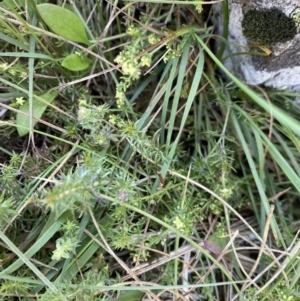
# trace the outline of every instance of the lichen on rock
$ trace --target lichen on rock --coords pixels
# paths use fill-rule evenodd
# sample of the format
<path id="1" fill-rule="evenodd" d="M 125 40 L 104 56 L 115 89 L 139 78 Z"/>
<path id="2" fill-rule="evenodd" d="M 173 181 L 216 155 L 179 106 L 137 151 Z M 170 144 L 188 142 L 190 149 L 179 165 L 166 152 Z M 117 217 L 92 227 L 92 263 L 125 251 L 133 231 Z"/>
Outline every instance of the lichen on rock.
<path id="1" fill-rule="evenodd" d="M 292 12 L 290 15 L 290 19 L 291 18 L 293 19 L 297 29 L 297 32 L 300 32 L 300 7 L 296 7 Z"/>
<path id="2" fill-rule="evenodd" d="M 282 11 L 277 8 L 272 8 L 270 9 L 263 9 L 259 10 L 255 9 L 252 9 L 245 13 L 242 23 L 242 28 L 244 36 L 248 39 L 249 42 L 266 46 L 272 46 L 277 43 L 283 43 L 288 41 L 294 38 L 297 33 L 297 28 L 295 18 L 286 16 Z"/>

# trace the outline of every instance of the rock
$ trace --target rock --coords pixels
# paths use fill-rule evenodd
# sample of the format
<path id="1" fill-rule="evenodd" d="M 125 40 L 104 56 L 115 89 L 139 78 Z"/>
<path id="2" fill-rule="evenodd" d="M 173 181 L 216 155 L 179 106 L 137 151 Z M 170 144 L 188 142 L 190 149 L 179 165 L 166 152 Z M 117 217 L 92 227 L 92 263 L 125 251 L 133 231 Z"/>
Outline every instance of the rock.
<path id="1" fill-rule="evenodd" d="M 229 43 L 222 56 L 224 64 L 229 71 L 248 84 L 257 85 L 263 84 L 268 87 L 293 91 L 300 92 L 300 34 L 298 34 L 300 30 L 300 0 L 228 0 L 229 4 L 229 33 L 227 38 Z M 274 26 L 274 37 L 278 36 L 278 32 L 281 28 L 284 36 L 285 31 L 290 33 L 280 40 L 284 42 L 279 42 L 267 39 L 265 45 L 254 45 L 253 42 L 247 39 L 244 34 L 251 37 L 243 27 L 242 24 L 246 14 L 250 14 L 254 11 L 261 11 L 267 16 L 265 20 L 268 20 L 268 11 L 275 12 L 276 20 L 282 20 L 277 24 L 270 21 L 266 22 L 258 31 L 263 30 L 269 32 Z M 223 17 L 221 4 L 216 4 L 217 26 L 217 33 L 222 36 L 223 28 Z M 267 56 L 261 56 L 265 52 L 257 46 L 266 46 L 272 53 Z M 290 27 L 290 19 L 294 22 L 296 27 L 296 31 Z M 251 54 L 239 54 L 239 53 L 251 52 Z M 253 21 L 250 25 L 255 27 Z M 281 12 L 286 15 L 281 17 Z M 289 28 L 285 28 L 288 22 Z"/>

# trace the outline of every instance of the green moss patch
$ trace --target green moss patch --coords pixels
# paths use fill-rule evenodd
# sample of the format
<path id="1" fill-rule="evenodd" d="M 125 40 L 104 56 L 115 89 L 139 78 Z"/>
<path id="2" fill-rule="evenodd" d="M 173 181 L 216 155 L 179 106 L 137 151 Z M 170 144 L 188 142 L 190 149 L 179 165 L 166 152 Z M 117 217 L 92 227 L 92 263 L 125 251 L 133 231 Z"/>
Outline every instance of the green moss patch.
<path id="1" fill-rule="evenodd" d="M 244 36 L 249 40 L 249 42 L 267 46 L 271 46 L 277 43 L 282 43 L 287 41 L 293 39 L 297 32 L 297 28 L 294 19 L 287 16 L 281 11 L 275 7 L 270 9 L 262 9 L 260 10 L 252 9 L 245 13 L 244 18 L 242 22 L 242 27 Z"/>

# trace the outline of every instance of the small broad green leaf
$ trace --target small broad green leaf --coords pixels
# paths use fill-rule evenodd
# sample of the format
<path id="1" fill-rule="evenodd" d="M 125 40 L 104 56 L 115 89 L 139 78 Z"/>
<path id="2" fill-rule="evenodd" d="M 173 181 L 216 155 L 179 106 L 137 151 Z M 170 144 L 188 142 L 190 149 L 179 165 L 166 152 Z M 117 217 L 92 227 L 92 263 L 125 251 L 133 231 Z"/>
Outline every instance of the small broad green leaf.
<path id="1" fill-rule="evenodd" d="M 203 242 L 203 247 L 210 252 L 215 255 L 219 256 L 223 250 L 226 246 L 229 241 L 229 238 L 227 237 L 219 237 L 217 233 L 215 232 L 207 240 Z"/>
<path id="2" fill-rule="evenodd" d="M 50 103 L 54 100 L 59 93 L 60 92 L 54 91 L 56 92 L 46 93 L 38 97 L 43 99 L 46 103 L 43 102 L 35 98 L 33 100 L 33 117 L 40 119 L 48 105 Z M 30 117 L 22 114 L 23 113 L 18 113 L 16 119 L 16 123 L 19 136 L 23 136 L 29 133 L 30 128 Z M 28 101 L 18 109 L 21 111 L 29 115 L 29 101 Z M 37 121 L 33 120 L 33 125 L 35 125 Z"/>
<path id="3" fill-rule="evenodd" d="M 69 10 L 65 8 L 55 5 L 47 3 L 36 5 L 39 13 L 49 28 L 56 34 L 61 36 L 74 42 L 78 42 L 83 43 L 87 45 L 91 45 L 86 35 L 84 26 L 79 17 Z"/>
<path id="4" fill-rule="evenodd" d="M 81 56 L 77 54 L 70 54 L 72 55 L 68 55 L 62 62 L 61 65 L 69 70 L 74 71 L 79 71 L 84 70 L 88 68 L 90 64 L 90 60 L 88 58 Z"/>
<path id="5" fill-rule="evenodd" d="M 144 295 L 144 293 L 140 291 L 135 290 L 133 291 L 129 291 L 121 292 L 121 295 L 120 293 L 119 297 L 108 299 L 106 300 L 109 301 L 137 301 L 141 300 Z"/>

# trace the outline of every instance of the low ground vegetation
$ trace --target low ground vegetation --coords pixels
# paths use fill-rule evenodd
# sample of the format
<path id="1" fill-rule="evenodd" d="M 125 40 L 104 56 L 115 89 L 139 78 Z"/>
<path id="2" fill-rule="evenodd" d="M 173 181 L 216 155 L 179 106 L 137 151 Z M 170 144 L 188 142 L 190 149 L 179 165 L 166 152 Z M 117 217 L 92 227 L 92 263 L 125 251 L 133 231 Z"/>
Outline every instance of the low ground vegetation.
<path id="1" fill-rule="evenodd" d="M 299 110 L 293 103 L 297 95 L 283 91 L 266 90 L 260 87 L 248 87 L 226 70 L 221 59 L 226 43 L 226 25 L 223 37 L 214 35 L 214 5 L 183 1 L 146 2 L 62 1 L 18 1 L 0 2 L 1 73 L 0 168 L 0 296 L 1 300 L 195 300 L 299 300 L 299 211 L 300 171 Z M 222 1 L 222 12 L 228 22 L 228 2 Z"/>

